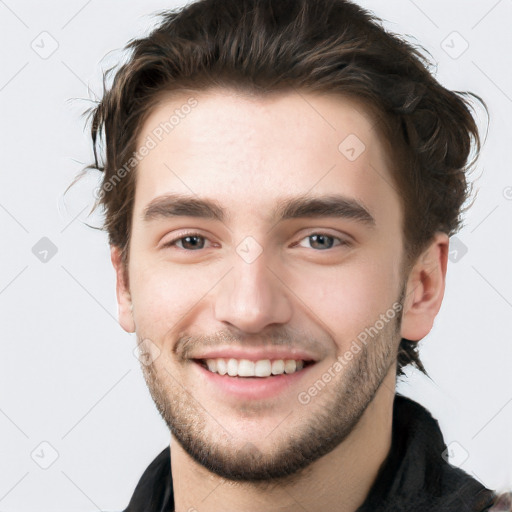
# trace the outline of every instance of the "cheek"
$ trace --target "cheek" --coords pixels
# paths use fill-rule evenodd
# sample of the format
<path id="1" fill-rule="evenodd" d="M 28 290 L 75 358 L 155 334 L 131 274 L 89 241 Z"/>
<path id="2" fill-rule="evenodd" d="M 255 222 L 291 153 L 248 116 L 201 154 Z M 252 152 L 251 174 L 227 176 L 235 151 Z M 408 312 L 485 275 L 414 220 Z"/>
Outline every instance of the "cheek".
<path id="1" fill-rule="evenodd" d="M 399 290 L 398 272 L 390 261 L 387 265 L 381 260 L 373 266 L 370 262 L 359 259 L 355 264 L 328 269 L 324 272 L 317 272 L 313 280 L 311 274 L 303 273 L 303 277 L 295 277 L 292 287 L 301 303 L 308 305 L 306 312 L 313 322 L 322 322 L 322 327 L 328 330 L 335 340 L 340 349 L 344 350 L 349 347 L 351 343 L 364 329 L 373 325 L 379 320 L 381 314 L 385 314 L 393 309 L 393 305 L 398 298 Z"/>
<path id="2" fill-rule="evenodd" d="M 133 299 L 133 312 L 138 331 L 145 336 L 160 339 L 165 333 L 174 328 L 185 318 L 190 318 L 190 314 L 206 300 L 208 292 L 212 289 L 222 273 L 198 270 L 194 265 L 178 266 L 167 263 L 157 262 L 149 268 L 135 265 L 131 275 L 136 277 L 130 281 Z"/>

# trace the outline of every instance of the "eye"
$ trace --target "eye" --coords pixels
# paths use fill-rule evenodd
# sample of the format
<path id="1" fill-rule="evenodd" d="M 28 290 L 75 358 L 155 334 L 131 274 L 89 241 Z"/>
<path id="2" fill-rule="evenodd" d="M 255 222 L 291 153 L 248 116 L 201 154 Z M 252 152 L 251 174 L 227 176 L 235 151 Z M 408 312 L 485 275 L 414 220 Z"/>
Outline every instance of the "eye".
<path id="1" fill-rule="evenodd" d="M 205 242 L 207 238 L 197 233 L 189 233 L 183 234 L 179 237 L 165 243 L 162 247 L 165 248 L 176 246 L 182 250 L 190 251 L 194 251 L 202 249 L 205 247 Z"/>
<path id="2" fill-rule="evenodd" d="M 176 246 L 179 250 L 190 251 L 197 251 L 207 247 L 208 238 L 195 232 L 184 233 L 166 243 L 161 247 L 166 248 Z M 305 248 L 304 241 L 308 241 L 311 247 L 322 251 L 330 249 L 337 246 L 350 246 L 349 242 L 342 238 L 333 236 L 325 233 L 312 233 L 304 238 L 299 242 L 298 242 L 293 246 L 299 245 Z"/>
<path id="3" fill-rule="evenodd" d="M 330 249 L 335 246 L 346 246 L 351 245 L 347 241 L 341 238 L 332 236 L 328 234 L 324 233 L 312 233 L 301 240 L 297 245 L 304 246 L 302 242 L 305 241 L 309 241 L 311 247 L 316 249 L 325 250 Z M 335 244 L 335 240 L 339 242 L 338 244 Z"/>

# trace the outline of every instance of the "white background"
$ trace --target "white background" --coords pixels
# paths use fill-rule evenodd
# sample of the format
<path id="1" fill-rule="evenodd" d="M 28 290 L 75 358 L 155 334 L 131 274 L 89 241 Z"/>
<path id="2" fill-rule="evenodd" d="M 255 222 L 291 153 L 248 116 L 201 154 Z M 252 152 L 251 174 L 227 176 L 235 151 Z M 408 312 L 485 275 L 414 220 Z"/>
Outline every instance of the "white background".
<path id="1" fill-rule="evenodd" d="M 123 510 L 144 468 L 169 443 L 169 434 L 148 393 L 133 351 L 136 339 L 118 326 L 114 282 L 106 235 L 85 226 L 87 206 L 92 204 L 93 181 L 85 179 L 63 198 L 64 190 L 83 166 L 92 162 L 92 153 L 82 113 L 101 92 L 102 71 L 116 62 L 116 53 L 129 39 L 145 34 L 155 21 L 150 13 L 184 3 L 159 0 L 132 1 L 110 0 L 26 1 L 0 0 L 1 64 L 0 68 L 1 148 L 0 221 L 2 245 L 0 272 L 1 349 L 0 368 L 0 512 Z M 382 2 L 359 2 L 374 11 L 393 32 L 414 36 L 432 55 L 438 65 L 437 78 L 450 89 L 474 91 L 486 100 L 491 114 L 491 125 L 477 171 L 479 194 L 457 239 L 468 250 L 449 264 L 445 301 L 432 332 L 422 343 L 422 356 L 432 380 L 413 374 L 399 388 L 428 407 L 439 420 L 454 461 L 491 488 L 512 487 L 512 347 L 510 329 L 512 314 L 512 280 L 510 267 L 512 250 L 512 186 L 511 157 L 512 79 L 510 51 L 512 47 L 512 0 L 483 0 L 476 2 L 438 0 L 397 0 Z M 49 237 L 58 252 L 44 264 L 31 251 L 42 237 Z M 58 43 L 56 51 L 44 60 L 30 45 L 48 50 Z M 53 449 L 59 456 L 47 470 L 38 465 L 52 462 Z"/>

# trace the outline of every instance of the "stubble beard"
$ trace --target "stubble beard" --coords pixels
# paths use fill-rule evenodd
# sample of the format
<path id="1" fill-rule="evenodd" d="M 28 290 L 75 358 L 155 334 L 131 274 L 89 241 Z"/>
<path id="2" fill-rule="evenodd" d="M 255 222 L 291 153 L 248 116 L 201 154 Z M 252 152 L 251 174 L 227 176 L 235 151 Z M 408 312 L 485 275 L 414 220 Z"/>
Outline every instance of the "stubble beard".
<path id="1" fill-rule="evenodd" d="M 222 426 L 222 417 L 216 421 L 209 411 L 192 396 L 164 366 L 157 370 L 155 362 L 142 366 L 144 377 L 157 409 L 175 438 L 192 459 L 213 473 L 229 480 L 259 484 L 274 482 L 290 482 L 296 479 L 313 463 L 342 443 L 353 430 L 378 391 L 390 369 L 395 363 L 400 337 L 401 309 L 394 318 L 385 324 L 384 328 L 368 342 L 359 344 L 361 349 L 339 375 L 340 379 L 331 381 L 309 404 L 303 405 L 297 400 L 290 408 L 300 408 L 300 414 L 305 418 L 300 427 L 287 431 L 285 422 L 279 426 L 279 430 L 287 432 L 273 446 L 271 452 L 263 453 L 253 443 L 249 442 L 238 448 L 235 442 L 229 443 L 229 435 Z"/>

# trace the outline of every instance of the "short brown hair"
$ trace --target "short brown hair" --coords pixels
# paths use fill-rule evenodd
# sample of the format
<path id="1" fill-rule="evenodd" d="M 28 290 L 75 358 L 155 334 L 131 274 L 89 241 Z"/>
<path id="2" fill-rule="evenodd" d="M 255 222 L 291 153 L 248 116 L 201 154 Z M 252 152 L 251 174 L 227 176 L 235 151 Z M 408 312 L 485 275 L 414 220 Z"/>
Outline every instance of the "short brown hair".
<path id="1" fill-rule="evenodd" d="M 400 193 L 404 215 L 405 255 L 409 263 L 414 261 L 438 230 L 451 235 L 460 228 L 462 207 L 470 192 L 466 176 L 471 149 L 481 150 L 478 131 L 470 110 L 468 94 L 447 90 L 431 75 L 429 62 L 415 46 L 386 31 L 378 19 L 362 8 L 346 0 L 199 0 L 179 9 L 163 11 L 159 25 L 147 36 L 130 41 L 126 48 L 131 57 L 116 72 L 110 89 L 105 86 L 105 79 L 115 68 L 105 72 L 103 98 L 92 110 L 91 131 L 95 163 L 83 170 L 96 169 L 104 173 L 102 191 L 95 206 L 102 205 L 105 211 L 104 229 L 108 232 L 110 244 L 121 248 L 125 267 L 128 260 L 131 224 L 136 182 L 136 167 L 112 184 L 117 172 L 132 158 L 142 125 L 163 95 L 186 89 L 200 91 L 215 87 L 234 88 L 239 91 L 262 95 L 282 91 L 326 92 L 357 97 L 379 114 L 376 121 L 392 154 L 394 185 Z M 412 363 L 424 371 L 414 342 L 402 339 L 398 359 L 398 375 L 406 364 Z M 98 155 L 101 139 L 105 146 L 104 155 Z"/>

